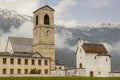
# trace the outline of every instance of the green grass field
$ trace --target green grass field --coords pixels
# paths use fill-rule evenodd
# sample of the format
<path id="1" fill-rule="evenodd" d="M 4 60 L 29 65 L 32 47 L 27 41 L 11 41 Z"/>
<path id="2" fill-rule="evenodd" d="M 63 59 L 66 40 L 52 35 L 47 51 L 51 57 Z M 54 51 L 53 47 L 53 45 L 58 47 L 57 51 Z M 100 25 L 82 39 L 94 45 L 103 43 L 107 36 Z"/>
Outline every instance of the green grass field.
<path id="1" fill-rule="evenodd" d="M 106 78 L 92 77 L 0 77 L 0 80 L 120 80 L 120 77 L 112 77 Z"/>

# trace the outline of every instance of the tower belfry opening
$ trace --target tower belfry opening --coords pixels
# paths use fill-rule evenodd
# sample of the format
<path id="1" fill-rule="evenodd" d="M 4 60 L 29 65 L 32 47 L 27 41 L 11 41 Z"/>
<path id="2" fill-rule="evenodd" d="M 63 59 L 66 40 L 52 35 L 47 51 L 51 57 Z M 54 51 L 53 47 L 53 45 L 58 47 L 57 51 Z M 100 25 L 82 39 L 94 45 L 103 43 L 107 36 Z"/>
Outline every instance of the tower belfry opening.
<path id="1" fill-rule="evenodd" d="M 49 25 L 50 23 L 49 16 L 46 14 L 44 17 L 44 23 L 45 25 Z"/>

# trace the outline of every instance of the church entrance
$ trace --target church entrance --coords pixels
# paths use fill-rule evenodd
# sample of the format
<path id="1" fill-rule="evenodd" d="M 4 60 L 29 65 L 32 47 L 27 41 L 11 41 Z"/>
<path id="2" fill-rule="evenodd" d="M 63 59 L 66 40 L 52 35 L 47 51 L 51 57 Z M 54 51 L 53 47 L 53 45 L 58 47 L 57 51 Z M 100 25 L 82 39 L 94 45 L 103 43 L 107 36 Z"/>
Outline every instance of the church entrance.
<path id="1" fill-rule="evenodd" d="M 92 71 L 90 71 L 90 77 L 93 77 L 94 76 L 94 72 Z"/>

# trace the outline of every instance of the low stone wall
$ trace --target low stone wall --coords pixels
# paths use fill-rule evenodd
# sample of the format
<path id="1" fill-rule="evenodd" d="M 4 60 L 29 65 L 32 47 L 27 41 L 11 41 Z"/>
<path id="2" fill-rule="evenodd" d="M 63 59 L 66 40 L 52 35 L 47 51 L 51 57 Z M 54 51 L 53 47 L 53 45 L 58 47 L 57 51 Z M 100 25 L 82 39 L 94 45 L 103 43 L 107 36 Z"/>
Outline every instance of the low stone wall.
<path id="1" fill-rule="evenodd" d="M 11 74 L 9 75 L 0 75 L 0 77 L 51 77 L 62 76 L 60 75 L 46 75 L 34 74 L 23 75 L 17 74 L 19 75 L 16 75 L 12 74 L 14 75 Z"/>
<path id="2" fill-rule="evenodd" d="M 111 77 L 120 77 L 120 72 L 110 72 L 109 75 Z"/>

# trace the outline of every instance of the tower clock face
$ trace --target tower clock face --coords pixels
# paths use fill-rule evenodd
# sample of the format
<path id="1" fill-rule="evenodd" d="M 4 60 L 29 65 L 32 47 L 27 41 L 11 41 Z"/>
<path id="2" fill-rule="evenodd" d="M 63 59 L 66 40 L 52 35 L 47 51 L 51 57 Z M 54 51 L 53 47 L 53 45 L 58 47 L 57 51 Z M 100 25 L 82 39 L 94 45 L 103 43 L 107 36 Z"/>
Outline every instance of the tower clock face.
<path id="1" fill-rule="evenodd" d="M 50 29 L 44 29 L 44 32 L 43 33 L 47 36 L 49 36 L 51 33 Z"/>

